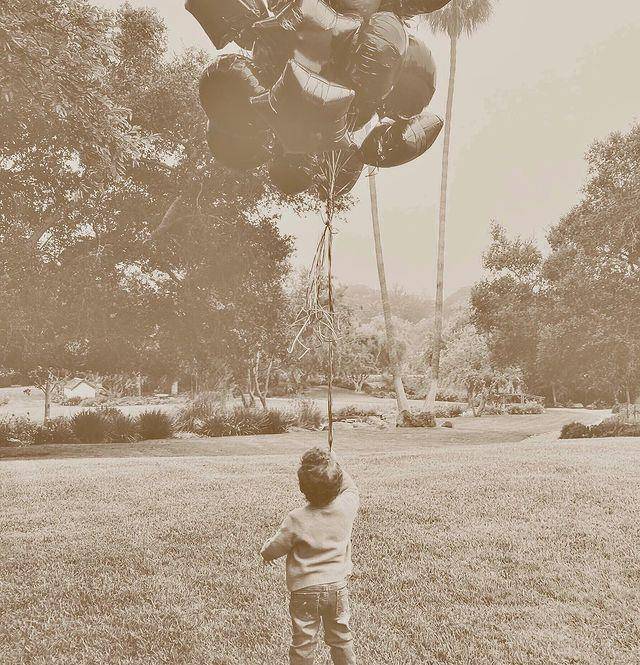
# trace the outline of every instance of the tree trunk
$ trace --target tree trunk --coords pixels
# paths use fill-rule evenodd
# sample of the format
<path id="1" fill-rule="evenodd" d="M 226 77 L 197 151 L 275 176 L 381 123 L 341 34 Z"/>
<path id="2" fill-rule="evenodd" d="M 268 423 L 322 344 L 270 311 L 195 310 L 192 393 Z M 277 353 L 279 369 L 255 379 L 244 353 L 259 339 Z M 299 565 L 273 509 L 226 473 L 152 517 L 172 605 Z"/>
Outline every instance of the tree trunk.
<path id="1" fill-rule="evenodd" d="M 628 407 L 631 403 L 631 400 L 629 388 L 628 386 L 625 386 L 626 400 Z"/>
<path id="2" fill-rule="evenodd" d="M 553 383 L 551 384 L 552 396 L 553 406 L 556 407 L 557 405 L 557 398 L 555 384 Z"/>
<path id="3" fill-rule="evenodd" d="M 142 396 L 142 378 L 140 373 L 138 373 L 137 376 L 137 396 L 140 397 Z"/>
<path id="4" fill-rule="evenodd" d="M 401 373 L 400 364 L 397 354 L 397 348 L 389 298 L 380 232 L 379 213 L 376 182 L 374 170 L 370 169 L 368 174 L 370 193 L 372 222 L 377 265 L 387 344 L 389 351 L 390 362 L 396 397 L 398 413 L 410 409 L 404 388 Z"/>
<path id="5" fill-rule="evenodd" d="M 50 419 L 51 393 L 52 391 L 52 385 L 51 381 L 47 380 L 43 390 L 44 394 L 44 423 L 48 422 Z"/>
<path id="6" fill-rule="evenodd" d="M 247 373 L 247 376 L 249 403 L 251 407 L 255 407 L 255 396 L 253 388 L 253 382 L 252 371 L 250 367 Z"/>
<path id="7" fill-rule="evenodd" d="M 445 120 L 441 183 L 438 235 L 436 297 L 434 321 L 433 353 L 432 366 L 432 379 L 426 402 L 426 410 L 434 411 L 440 372 L 440 358 L 442 343 L 444 288 L 445 242 L 449 159 L 454 91 L 457 62 L 457 39 L 452 37 L 450 45 L 450 70 Z"/>

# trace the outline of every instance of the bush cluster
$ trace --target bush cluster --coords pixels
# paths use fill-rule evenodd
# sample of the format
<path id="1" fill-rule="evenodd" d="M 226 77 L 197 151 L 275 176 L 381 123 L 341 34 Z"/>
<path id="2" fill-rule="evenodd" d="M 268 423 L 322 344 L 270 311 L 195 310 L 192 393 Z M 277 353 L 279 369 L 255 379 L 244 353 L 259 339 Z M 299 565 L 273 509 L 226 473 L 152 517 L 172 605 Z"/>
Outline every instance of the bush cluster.
<path id="1" fill-rule="evenodd" d="M 436 421 L 433 413 L 424 411 L 420 412 L 414 412 L 406 410 L 401 412 L 398 419 L 398 427 L 417 428 L 431 428 L 436 427 Z"/>
<path id="2" fill-rule="evenodd" d="M 544 406 L 537 402 L 527 402 L 522 404 L 518 403 L 510 404 L 506 405 L 506 413 L 509 415 L 521 415 L 540 414 L 544 413 Z"/>
<path id="3" fill-rule="evenodd" d="M 378 410 L 371 408 L 363 407 L 354 405 L 350 405 L 342 408 L 334 413 L 333 418 L 335 422 L 341 422 L 351 420 L 364 420 L 369 417 L 381 417 L 382 415 Z"/>
<path id="4" fill-rule="evenodd" d="M 595 438 L 620 437 L 640 437 L 640 424 L 629 424 L 616 419 L 609 419 L 595 425 L 587 426 L 578 422 L 573 422 L 566 425 L 562 428 L 560 439 L 566 439 Z"/>
<path id="5" fill-rule="evenodd" d="M 464 406 L 460 404 L 451 404 L 453 405 L 437 406 L 434 414 L 436 418 L 453 418 L 461 416 L 464 412 L 466 410 Z"/>
<path id="6" fill-rule="evenodd" d="M 159 410 L 144 412 L 136 418 L 125 415 L 116 408 L 105 409 L 80 411 L 71 418 L 63 417 L 52 419 L 43 424 L 34 423 L 25 418 L 9 418 L 0 420 L 0 445 L 11 445 L 17 443 L 28 445 L 63 444 L 78 443 L 84 444 L 103 443 L 130 442 L 153 439 L 171 438 L 176 430 L 171 416 Z"/>
<path id="7" fill-rule="evenodd" d="M 222 409 L 196 423 L 194 432 L 199 435 L 213 437 L 276 434 L 287 432 L 294 422 L 294 416 L 275 410 L 266 410 L 249 407 L 236 407 L 230 410 Z"/>

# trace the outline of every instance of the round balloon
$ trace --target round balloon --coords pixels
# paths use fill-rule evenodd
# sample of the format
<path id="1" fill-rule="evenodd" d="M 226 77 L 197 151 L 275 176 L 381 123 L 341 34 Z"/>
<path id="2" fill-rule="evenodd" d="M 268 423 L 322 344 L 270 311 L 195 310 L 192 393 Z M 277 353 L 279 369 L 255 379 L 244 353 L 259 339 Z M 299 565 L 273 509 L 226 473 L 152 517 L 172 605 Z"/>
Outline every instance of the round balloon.
<path id="1" fill-rule="evenodd" d="M 422 114 L 406 120 L 395 120 L 387 119 L 374 128 L 366 138 L 361 147 L 365 163 L 370 165 L 384 168 L 398 166 L 406 163 L 418 157 L 428 150 L 433 144 L 442 130 L 443 122 L 439 116 L 425 110 Z"/>
<path id="2" fill-rule="evenodd" d="M 331 0 L 331 4 L 336 11 L 346 15 L 352 15 L 367 19 L 379 10 L 381 2 L 381 0 Z"/>
<path id="3" fill-rule="evenodd" d="M 262 94 L 267 90 L 258 80 L 256 68 L 250 59 L 240 54 L 226 54 L 221 56 L 207 68 L 200 80 L 200 101 L 208 117 L 215 122 L 216 128 L 227 133 L 241 135 L 253 135 L 267 126 L 257 113 L 250 101 L 252 97 Z"/>
<path id="4" fill-rule="evenodd" d="M 240 36 L 243 31 L 251 27 L 254 22 L 269 15 L 266 6 L 261 0 L 186 0 L 185 7 L 196 19 L 205 31 L 216 48 L 220 49 L 230 42 L 238 39 L 244 43 L 244 41 Z"/>
<path id="5" fill-rule="evenodd" d="M 285 151 L 292 153 L 315 153 L 333 149 L 346 144 L 347 122 L 347 115 L 354 97 L 353 90 L 330 82 L 291 59 L 281 76 L 268 93 L 253 98 L 252 102 L 260 114 L 275 132 Z"/>
<path id="6" fill-rule="evenodd" d="M 294 59 L 311 71 L 318 73 L 334 58 L 342 59 L 342 53 L 361 24 L 360 19 L 339 14 L 322 0 L 294 0 L 275 16 L 255 23 L 253 27 L 257 35 L 271 47 L 270 59 L 276 64 L 281 63 L 280 72 L 289 59 Z"/>
<path id="7" fill-rule="evenodd" d="M 293 196 L 301 193 L 311 188 L 313 184 L 313 161 L 311 157 L 306 155 L 302 155 L 285 154 L 272 162 L 269 167 L 269 173 L 272 183 L 284 194 L 288 196 Z"/>
<path id="8" fill-rule="evenodd" d="M 210 122 L 207 131 L 207 142 L 212 155 L 215 160 L 230 168 L 246 170 L 255 168 L 267 162 L 271 155 L 271 143 L 269 133 L 264 132 L 251 136 L 241 136 L 230 134 L 220 130 Z"/>
<path id="9" fill-rule="evenodd" d="M 316 167 L 317 193 L 322 200 L 327 200 L 332 193 L 334 199 L 345 195 L 351 191 L 358 181 L 364 168 L 364 160 L 361 150 L 353 143 L 344 148 L 321 156 Z"/>
<path id="10" fill-rule="evenodd" d="M 377 104 L 390 92 L 395 83 L 408 47 L 408 36 L 405 26 L 397 16 L 390 12 L 378 12 L 362 25 L 355 38 L 345 66 L 346 79 L 357 93 L 359 102 L 365 105 L 373 102 Z"/>
<path id="11" fill-rule="evenodd" d="M 409 46 L 396 82 L 390 94 L 384 99 L 380 115 L 392 118 L 409 118 L 419 114 L 430 102 L 436 90 L 436 65 L 431 52 L 422 39 L 413 35 L 409 35 Z"/>

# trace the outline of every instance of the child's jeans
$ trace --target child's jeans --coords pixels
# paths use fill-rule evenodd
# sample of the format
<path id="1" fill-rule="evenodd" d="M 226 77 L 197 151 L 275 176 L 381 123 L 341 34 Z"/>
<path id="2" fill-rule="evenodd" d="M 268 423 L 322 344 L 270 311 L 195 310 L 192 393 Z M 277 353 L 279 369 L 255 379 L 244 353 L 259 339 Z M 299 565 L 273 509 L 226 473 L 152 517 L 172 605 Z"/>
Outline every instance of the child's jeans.
<path id="1" fill-rule="evenodd" d="M 334 665 L 355 665 L 356 661 L 353 649 L 353 638 L 349 627 L 350 613 L 347 583 L 343 582 L 308 587 L 291 593 L 290 610 L 292 625 L 292 644 L 290 650 L 290 665 L 313 665 L 314 655 L 321 623 L 324 628 L 324 638 L 331 651 L 331 655 Z"/>

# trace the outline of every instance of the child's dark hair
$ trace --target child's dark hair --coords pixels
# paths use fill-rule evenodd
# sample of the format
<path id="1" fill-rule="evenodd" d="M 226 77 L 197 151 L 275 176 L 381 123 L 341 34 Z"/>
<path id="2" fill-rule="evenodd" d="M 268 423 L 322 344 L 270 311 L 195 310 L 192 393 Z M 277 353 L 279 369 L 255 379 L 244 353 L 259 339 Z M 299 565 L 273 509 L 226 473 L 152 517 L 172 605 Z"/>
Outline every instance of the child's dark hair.
<path id="1" fill-rule="evenodd" d="M 342 471 L 338 463 L 333 459 L 328 451 L 317 447 L 309 450 L 302 456 L 298 474 L 300 490 L 305 496 L 310 505 L 314 507 L 322 507 L 328 505 L 339 493 L 342 486 L 343 476 Z"/>

